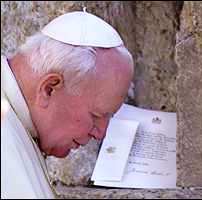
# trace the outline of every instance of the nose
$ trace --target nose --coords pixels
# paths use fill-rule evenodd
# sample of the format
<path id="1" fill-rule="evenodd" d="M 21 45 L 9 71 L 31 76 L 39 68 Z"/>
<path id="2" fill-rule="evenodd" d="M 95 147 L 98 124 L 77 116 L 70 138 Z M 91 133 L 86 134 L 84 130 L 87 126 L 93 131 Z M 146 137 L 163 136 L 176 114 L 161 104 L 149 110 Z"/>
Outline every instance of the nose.
<path id="1" fill-rule="evenodd" d="M 106 134 L 106 129 L 105 131 L 101 131 L 96 127 L 94 127 L 90 134 L 90 135 L 94 137 L 95 139 L 100 140 L 104 138 Z"/>
<path id="2" fill-rule="evenodd" d="M 96 123 L 90 134 L 92 136 L 96 139 L 100 140 L 104 138 L 106 135 L 107 128 L 109 123 L 109 120 L 105 120 L 103 121 L 98 123 L 98 122 Z"/>

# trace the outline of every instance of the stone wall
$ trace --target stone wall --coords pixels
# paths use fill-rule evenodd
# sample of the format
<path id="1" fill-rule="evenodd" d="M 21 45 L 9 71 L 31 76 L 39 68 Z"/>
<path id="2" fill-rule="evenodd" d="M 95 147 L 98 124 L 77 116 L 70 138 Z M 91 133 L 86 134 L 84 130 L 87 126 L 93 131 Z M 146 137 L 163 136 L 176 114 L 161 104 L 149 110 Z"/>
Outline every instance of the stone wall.
<path id="1" fill-rule="evenodd" d="M 176 55 L 176 61 L 178 65 L 177 90 L 177 94 L 178 130 L 177 134 L 178 144 L 178 184 L 184 186 L 202 186 L 202 2 L 185 2 L 183 8 L 181 16 L 181 21 L 180 30 L 177 34 Z"/>
<path id="2" fill-rule="evenodd" d="M 201 186 L 202 174 L 202 132 L 202 62 L 201 50 L 202 36 L 201 32 L 202 14 L 201 2 L 187 2 L 169 1 L 98 1 L 34 1 L 30 2 L 24 1 L 1 1 L 1 26 L 2 30 L 1 41 L 1 53 L 9 55 L 15 52 L 18 46 L 24 42 L 26 37 L 37 32 L 52 19 L 67 12 L 77 10 L 82 10 L 83 5 L 87 7 L 87 11 L 101 17 L 117 29 L 129 49 L 133 55 L 135 63 L 135 74 L 134 79 L 128 94 L 127 102 L 137 106 L 152 109 L 177 112 L 178 116 L 178 184 L 181 186 Z M 99 147 L 99 142 L 91 141 L 88 145 L 73 152 L 65 159 L 58 159 L 51 157 L 47 158 L 48 167 L 52 180 L 56 183 L 62 183 L 68 186 L 77 185 L 86 186 L 90 176 L 94 167 Z M 65 194 L 67 198 L 72 197 Z"/>

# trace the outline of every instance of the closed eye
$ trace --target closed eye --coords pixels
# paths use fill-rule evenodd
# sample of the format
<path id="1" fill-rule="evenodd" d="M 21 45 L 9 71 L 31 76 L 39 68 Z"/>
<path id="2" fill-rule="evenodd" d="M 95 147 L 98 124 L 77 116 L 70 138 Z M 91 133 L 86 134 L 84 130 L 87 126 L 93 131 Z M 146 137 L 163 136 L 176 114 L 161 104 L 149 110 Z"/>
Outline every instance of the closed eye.
<path id="1" fill-rule="evenodd" d="M 91 116 L 95 119 L 108 118 L 108 119 L 113 118 L 114 114 L 115 113 L 106 113 L 102 115 L 100 114 L 95 113 L 97 114 L 93 113 L 91 113 Z"/>
<path id="2" fill-rule="evenodd" d="M 102 116 L 97 114 L 91 113 L 91 116 L 95 119 L 101 119 L 102 117 Z"/>

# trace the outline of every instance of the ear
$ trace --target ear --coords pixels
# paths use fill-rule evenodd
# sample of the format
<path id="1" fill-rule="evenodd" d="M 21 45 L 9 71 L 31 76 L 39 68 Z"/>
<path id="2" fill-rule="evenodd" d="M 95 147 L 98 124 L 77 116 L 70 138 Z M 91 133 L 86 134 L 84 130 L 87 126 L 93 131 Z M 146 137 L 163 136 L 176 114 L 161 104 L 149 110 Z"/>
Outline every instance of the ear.
<path id="1" fill-rule="evenodd" d="M 51 73 L 44 75 L 40 80 L 37 88 L 36 95 L 36 102 L 39 106 L 44 108 L 48 107 L 49 103 L 50 100 L 53 95 L 64 86 L 64 80 L 62 75 L 58 73 Z"/>

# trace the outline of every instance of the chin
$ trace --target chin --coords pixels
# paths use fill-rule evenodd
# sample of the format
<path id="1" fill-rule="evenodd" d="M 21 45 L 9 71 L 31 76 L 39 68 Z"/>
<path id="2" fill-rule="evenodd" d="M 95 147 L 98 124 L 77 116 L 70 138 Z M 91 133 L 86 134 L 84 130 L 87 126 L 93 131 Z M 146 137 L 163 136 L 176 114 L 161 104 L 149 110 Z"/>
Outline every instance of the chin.
<path id="1" fill-rule="evenodd" d="M 54 156 L 58 158 L 64 158 L 70 153 L 71 149 L 66 146 L 65 148 L 65 146 L 61 147 L 54 147 L 50 148 L 52 147 L 45 147 L 47 148 L 43 147 L 45 146 L 39 145 L 40 150 L 46 154 L 48 156 Z"/>
<path id="2" fill-rule="evenodd" d="M 57 150 L 53 149 L 50 153 L 49 155 L 54 156 L 58 158 L 64 158 L 70 153 L 70 149 L 64 150 Z"/>

